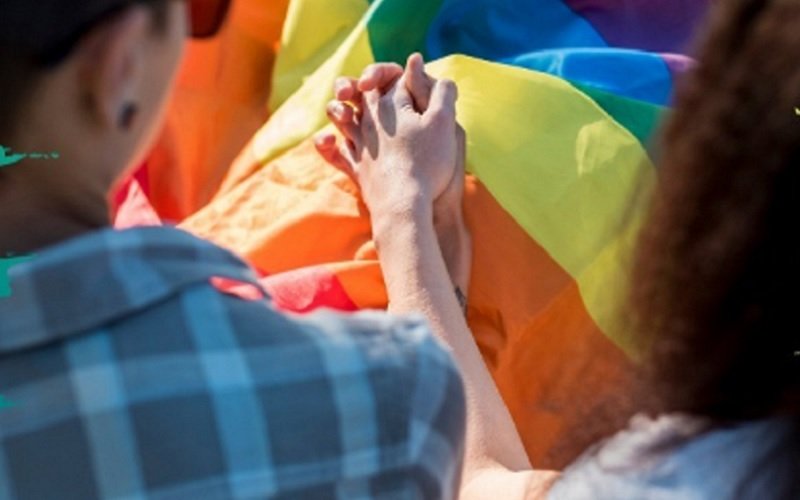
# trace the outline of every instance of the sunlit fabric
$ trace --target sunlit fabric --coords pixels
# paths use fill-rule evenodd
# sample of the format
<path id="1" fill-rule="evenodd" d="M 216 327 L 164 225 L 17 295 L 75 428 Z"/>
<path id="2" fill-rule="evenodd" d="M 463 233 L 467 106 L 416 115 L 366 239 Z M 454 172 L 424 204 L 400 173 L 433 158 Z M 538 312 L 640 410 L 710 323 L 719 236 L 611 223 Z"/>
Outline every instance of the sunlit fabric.
<path id="1" fill-rule="evenodd" d="M 368 213 L 351 179 L 324 162 L 313 148 L 312 137 L 328 123 L 324 111 L 337 75 L 357 75 L 373 61 L 403 61 L 412 51 L 422 51 L 432 62 L 427 69 L 437 77 L 453 78 L 459 85 L 458 118 L 468 134 L 468 171 L 465 210 L 475 246 L 468 312 L 470 326 L 492 374 L 514 418 L 534 467 L 563 467 L 585 444 L 574 437 L 588 417 L 601 414 L 616 400 L 636 353 L 619 317 L 630 253 L 655 176 L 653 139 L 672 97 L 676 78 L 692 66 L 685 47 L 708 2 L 694 1 L 426 0 L 294 0 L 289 3 L 267 101 L 220 95 L 216 108 L 259 102 L 253 113 L 269 111 L 270 117 L 230 166 L 194 170 L 186 160 L 201 150 L 219 153 L 212 137 L 189 133 L 174 122 L 170 133 L 188 137 L 172 143 L 171 156 L 181 158 L 180 178 L 168 172 L 169 161 L 148 162 L 148 186 L 143 186 L 161 217 L 240 254 L 263 276 L 263 284 L 282 308 L 299 313 L 325 306 L 346 311 L 387 307 L 387 297 L 371 234 Z M 245 74 L 255 69 L 247 64 L 226 70 Z M 215 119 L 199 108 L 194 116 Z"/>

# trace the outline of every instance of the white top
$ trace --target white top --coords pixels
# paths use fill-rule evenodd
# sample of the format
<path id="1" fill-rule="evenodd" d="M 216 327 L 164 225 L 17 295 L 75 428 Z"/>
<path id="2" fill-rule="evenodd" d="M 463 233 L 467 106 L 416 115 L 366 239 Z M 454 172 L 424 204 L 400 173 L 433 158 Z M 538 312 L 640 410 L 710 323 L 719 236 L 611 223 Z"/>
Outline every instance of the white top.
<path id="1" fill-rule="evenodd" d="M 708 421 L 683 415 L 668 415 L 653 419 L 639 415 L 632 419 L 628 428 L 596 446 L 567 468 L 547 497 L 551 500 L 624 500 L 628 499 L 657 500 L 732 500 L 800 498 L 776 489 L 781 482 L 776 479 L 787 474 L 797 478 L 800 465 L 779 452 L 793 433 L 792 423 L 786 419 L 765 420 L 710 430 Z"/>

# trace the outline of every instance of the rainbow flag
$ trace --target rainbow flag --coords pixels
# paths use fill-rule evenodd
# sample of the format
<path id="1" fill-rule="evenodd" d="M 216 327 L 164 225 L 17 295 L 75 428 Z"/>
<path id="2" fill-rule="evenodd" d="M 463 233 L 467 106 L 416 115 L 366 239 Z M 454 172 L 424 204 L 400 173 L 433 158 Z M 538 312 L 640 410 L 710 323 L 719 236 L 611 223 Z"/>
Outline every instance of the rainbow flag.
<path id="1" fill-rule="evenodd" d="M 517 425 L 534 467 L 561 467 L 586 445 L 571 438 L 591 414 L 600 413 L 614 400 L 636 354 L 617 314 L 624 294 L 630 251 L 655 179 L 653 136 L 669 105 L 675 79 L 692 64 L 686 48 L 710 1 L 698 0 L 292 0 L 288 6 L 268 104 L 271 116 L 223 177 L 209 203 L 182 222 L 182 227 L 240 253 L 262 274 L 277 306 L 300 313 L 327 306 L 347 311 L 387 307 L 387 298 L 365 208 L 354 183 L 316 155 L 311 138 L 328 123 L 324 111 L 337 75 L 359 75 L 365 66 L 376 61 L 404 61 L 414 50 L 425 54 L 432 75 L 454 79 L 459 86 L 458 118 L 468 134 L 468 171 L 465 211 L 475 244 L 468 317 L 472 332 Z"/>
<path id="2" fill-rule="evenodd" d="M 429 59 L 438 59 L 429 69 L 437 76 L 453 78 L 460 84 L 459 118 L 469 135 L 469 169 L 511 216 L 578 284 L 587 310 L 603 332 L 624 349 L 629 347 L 624 331 L 617 329 L 613 295 L 623 291 L 625 254 L 641 212 L 637 207 L 652 182 L 651 139 L 672 93 L 673 79 L 692 64 L 684 53 L 694 27 L 702 18 L 708 2 L 693 0 L 610 1 L 594 0 L 349 0 L 343 1 L 297 0 L 289 4 L 269 105 L 274 114 L 252 143 L 253 164 L 232 169 L 222 184 L 221 195 L 240 187 L 245 179 L 269 163 L 294 150 L 326 124 L 324 109 L 335 77 L 345 74 L 356 75 L 373 61 L 403 61 L 413 51 L 420 51 Z M 333 283 L 339 294 L 348 292 L 338 283 Z M 375 306 L 354 300 L 353 307 Z"/>

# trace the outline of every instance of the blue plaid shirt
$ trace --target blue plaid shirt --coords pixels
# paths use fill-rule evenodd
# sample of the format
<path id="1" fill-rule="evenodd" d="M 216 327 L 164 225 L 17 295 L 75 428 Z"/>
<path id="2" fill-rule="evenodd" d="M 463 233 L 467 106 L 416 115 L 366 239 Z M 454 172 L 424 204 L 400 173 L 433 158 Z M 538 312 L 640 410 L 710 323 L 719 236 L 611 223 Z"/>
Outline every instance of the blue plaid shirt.
<path id="1" fill-rule="evenodd" d="M 0 499 L 114 499 L 341 498 L 452 498 L 456 491 L 464 446 L 465 408 L 463 388 L 452 359 L 431 336 L 421 319 L 400 319 L 373 312 L 347 316 L 325 312 L 294 318 L 275 311 L 266 300 L 249 301 L 219 292 L 208 280 L 222 277 L 259 286 L 249 268 L 229 252 L 172 228 L 140 228 L 120 232 L 108 230 L 84 236 L 49 249 L 11 270 L 12 296 L 0 300 L 0 391 L 6 403 L 0 410 Z"/>

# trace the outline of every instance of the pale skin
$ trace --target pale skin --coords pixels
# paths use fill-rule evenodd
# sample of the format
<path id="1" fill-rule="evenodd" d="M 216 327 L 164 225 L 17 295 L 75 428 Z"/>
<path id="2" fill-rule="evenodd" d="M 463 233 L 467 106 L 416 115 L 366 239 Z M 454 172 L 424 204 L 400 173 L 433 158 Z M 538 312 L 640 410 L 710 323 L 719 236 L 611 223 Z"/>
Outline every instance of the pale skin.
<path id="1" fill-rule="evenodd" d="M 16 151 L 59 151 L 58 161 L 25 162 L 0 170 L 0 207 L 0 252 L 29 253 L 110 224 L 108 194 L 114 183 L 127 169 L 140 163 L 152 145 L 166 108 L 166 104 L 183 51 L 188 25 L 184 2 L 170 2 L 166 26 L 158 33 L 154 28 L 152 12 L 144 6 L 134 5 L 93 29 L 81 42 L 65 61 L 46 73 L 40 78 L 8 144 Z M 120 127 L 120 118 L 129 102 L 135 104 L 137 111 L 129 128 Z"/>
<path id="2" fill-rule="evenodd" d="M 421 61 L 412 61 L 405 80 L 400 67 L 380 65 L 369 68 L 360 82 L 341 80 L 336 97 L 351 104 L 363 101 L 370 113 L 383 113 L 369 134 L 364 134 L 364 122 L 345 118 L 337 121 L 341 128 L 352 122 L 347 135 L 360 157 L 336 155 L 339 150 L 329 138 L 320 139 L 320 150 L 332 161 L 345 169 L 358 180 L 371 211 L 375 238 L 379 248 L 393 312 L 426 312 L 436 334 L 451 347 L 464 374 L 468 396 L 469 421 L 462 498 L 537 498 L 556 476 L 550 473 L 532 471 L 510 417 L 475 346 L 452 288 L 456 285 L 468 293 L 470 256 L 468 235 L 461 210 L 463 183 L 463 137 L 457 133 L 454 105 L 457 91 L 451 83 L 434 81 L 420 75 Z M 59 161 L 15 165 L 0 172 L 0 252 L 29 253 L 109 225 L 108 192 L 128 168 L 138 164 L 151 147 L 162 120 L 184 46 L 187 27 L 185 4 L 171 1 L 165 30 L 155 33 L 150 10 L 136 4 L 91 31 L 69 57 L 39 81 L 9 143 L 17 151 L 58 150 Z M 138 107 L 130 127 L 120 127 L 120 118 L 129 102 Z M 386 115 L 397 118 L 395 134 L 386 133 Z M 394 82 L 403 81 L 394 92 Z"/>
<path id="3" fill-rule="evenodd" d="M 533 471 L 511 417 L 489 373 L 470 332 L 452 286 L 468 284 L 470 244 L 461 206 L 464 180 L 464 140 L 456 123 L 455 106 L 457 91 L 453 82 L 433 79 L 425 74 L 421 57 L 414 54 L 405 69 L 393 64 L 378 64 L 367 68 L 359 80 L 339 79 L 335 86 L 336 99 L 328 108 L 329 116 L 344 138 L 343 144 L 330 134 L 317 137 L 317 148 L 328 161 L 348 173 L 358 183 L 371 215 L 373 231 L 388 292 L 390 313 L 425 313 L 435 334 L 449 346 L 461 370 L 465 382 L 468 412 L 465 461 L 460 499 L 542 499 L 559 475 L 550 471 Z"/>

